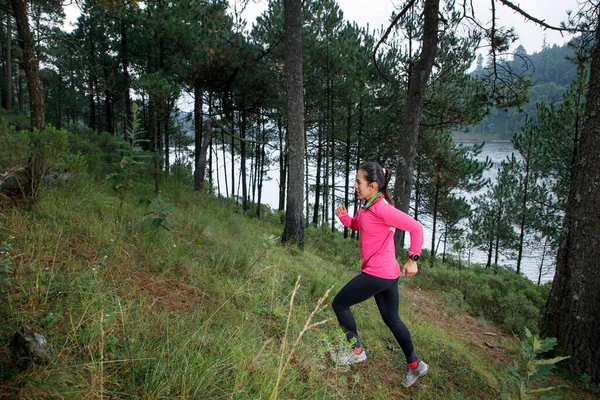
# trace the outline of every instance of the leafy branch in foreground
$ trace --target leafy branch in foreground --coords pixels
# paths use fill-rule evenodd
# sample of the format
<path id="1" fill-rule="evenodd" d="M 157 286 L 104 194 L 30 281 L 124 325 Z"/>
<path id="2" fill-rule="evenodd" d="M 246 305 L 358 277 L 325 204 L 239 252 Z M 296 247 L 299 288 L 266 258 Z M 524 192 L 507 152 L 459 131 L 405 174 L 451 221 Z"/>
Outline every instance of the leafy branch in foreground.
<path id="1" fill-rule="evenodd" d="M 525 333 L 526 337 L 520 341 L 522 359 L 524 366 L 523 371 L 516 361 L 508 368 L 511 375 L 511 382 L 514 386 L 516 398 L 520 400 L 534 399 L 538 393 L 547 392 L 558 388 L 561 386 L 538 386 L 532 387 L 533 383 L 543 381 L 548 378 L 555 364 L 570 357 L 555 357 L 551 359 L 538 359 L 539 356 L 553 349 L 557 344 L 557 338 L 550 338 L 540 339 L 539 335 L 534 335 L 525 327 Z M 549 397 L 543 397 L 538 398 L 547 400 L 560 399 L 557 396 Z"/>

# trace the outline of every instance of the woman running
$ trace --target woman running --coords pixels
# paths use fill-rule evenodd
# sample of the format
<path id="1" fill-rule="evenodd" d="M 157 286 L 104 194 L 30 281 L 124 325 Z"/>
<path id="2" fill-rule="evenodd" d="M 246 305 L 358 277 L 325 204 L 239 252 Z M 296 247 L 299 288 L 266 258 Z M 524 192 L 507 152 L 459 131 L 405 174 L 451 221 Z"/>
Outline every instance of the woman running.
<path id="1" fill-rule="evenodd" d="M 420 256 L 423 243 L 423 227 L 418 221 L 394 207 L 388 192 L 388 185 L 392 172 L 381 167 L 378 163 L 368 162 L 359 167 L 354 186 L 360 201 L 360 207 L 354 217 L 350 217 L 344 204 L 337 208 L 336 213 L 343 225 L 361 233 L 359 240 L 362 259 L 362 272 L 347 283 L 334 298 L 332 305 L 346 338 L 351 345 L 331 354 L 337 364 L 345 365 L 365 361 L 367 357 L 359 339 L 355 320 L 350 308 L 354 305 L 374 297 L 384 322 L 390 329 L 404 352 L 408 366 L 408 372 L 402 383 L 406 387 L 411 386 L 428 373 L 429 366 L 418 358 L 414 348 L 409 330 L 398 315 L 399 302 L 398 283 L 400 268 L 396 258 L 394 239 L 395 228 L 410 232 L 410 247 L 407 261 L 402 268 L 402 274 L 407 277 L 413 277 L 418 271 L 417 262 Z"/>

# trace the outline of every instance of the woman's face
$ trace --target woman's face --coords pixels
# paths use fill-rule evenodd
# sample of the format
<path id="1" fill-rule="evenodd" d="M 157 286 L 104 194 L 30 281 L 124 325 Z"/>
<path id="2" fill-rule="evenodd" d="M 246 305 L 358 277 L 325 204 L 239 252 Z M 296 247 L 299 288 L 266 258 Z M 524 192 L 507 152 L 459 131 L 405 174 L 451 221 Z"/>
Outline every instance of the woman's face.
<path id="1" fill-rule="evenodd" d="M 378 184 L 375 182 L 369 183 L 366 178 L 366 174 L 364 170 L 358 170 L 355 182 L 354 187 L 358 195 L 360 200 L 368 199 L 374 196 L 378 191 Z"/>

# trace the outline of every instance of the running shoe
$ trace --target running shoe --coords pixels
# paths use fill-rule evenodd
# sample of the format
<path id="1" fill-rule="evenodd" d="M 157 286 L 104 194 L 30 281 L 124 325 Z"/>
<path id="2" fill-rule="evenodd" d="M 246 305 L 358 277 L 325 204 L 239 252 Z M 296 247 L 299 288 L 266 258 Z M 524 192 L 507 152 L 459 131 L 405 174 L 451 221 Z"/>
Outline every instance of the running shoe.
<path id="1" fill-rule="evenodd" d="M 337 350 L 332 350 L 331 355 L 333 361 L 338 365 L 346 365 L 359 363 L 364 362 L 367 358 L 366 353 L 362 347 L 356 348 L 357 349 L 345 347 Z"/>
<path id="2" fill-rule="evenodd" d="M 418 367 L 411 369 L 409 368 L 406 376 L 402 382 L 403 387 L 409 387 L 415 384 L 419 379 L 423 377 L 427 374 L 429 370 L 429 366 L 423 361 L 419 361 Z"/>

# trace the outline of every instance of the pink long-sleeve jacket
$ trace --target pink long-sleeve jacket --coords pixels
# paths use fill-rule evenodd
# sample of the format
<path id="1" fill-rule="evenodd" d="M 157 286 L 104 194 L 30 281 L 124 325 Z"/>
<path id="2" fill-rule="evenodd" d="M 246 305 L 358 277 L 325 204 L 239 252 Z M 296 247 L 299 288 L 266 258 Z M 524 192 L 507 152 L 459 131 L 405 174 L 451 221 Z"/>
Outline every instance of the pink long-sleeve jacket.
<path id="1" fill-rule="evenodd" d="M 420 256 L 424 239 L 422 225 L 413 218 L 389 204 L 383 198 L 374 203 L 367 209 L 360 208 L 354 217 L 350 217 L 347 213 L 340 215 L 339 218 L 343 225 L 360 232 L 360 248 L 362 259 L 362 272 L 385 279 L 394 279 L 400 277 L 400 267 L 397 261 L 393 237 L 396 228 L 401 229 L 410 233 L 410 244 L 409 255 L 416 254 Z"/>

